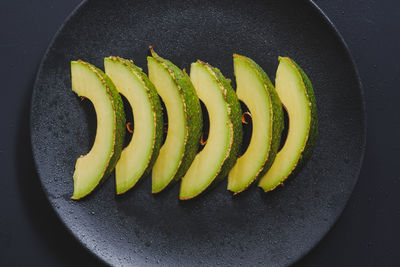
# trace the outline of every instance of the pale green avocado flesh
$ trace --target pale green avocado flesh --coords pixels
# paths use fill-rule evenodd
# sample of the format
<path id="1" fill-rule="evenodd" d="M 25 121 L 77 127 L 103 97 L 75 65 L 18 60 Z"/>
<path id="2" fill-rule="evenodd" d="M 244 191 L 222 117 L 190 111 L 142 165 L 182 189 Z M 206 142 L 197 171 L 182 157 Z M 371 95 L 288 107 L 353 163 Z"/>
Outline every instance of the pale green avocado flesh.
<path id="1" fill-rule="evenodd" d="M 248 147 L 243 155 L 239 157 L 235 165 L 230 172 L 228 178 L 228 189 L 236 194 L 246 189 L 256 178 L 265 173 L 271 165 L 276 155 L 279 146 L 281 134 L 284 125 L 283 118 L 283 113 L 281 103 L 273 86 L 265 72 L 253 61 L 246 57 L 234 54 L 234 71 L 236 79 L 237 90 L 236 92 L 238 97 L 248 108 L 251 114 L 252 120 L 252 136 Z"/>
<path id="2" fill-rule="evenodd" d="M 168 118 L 168 126 L 166 140 L 162 147 L 152 170 L 152 192 L 157 193 L 178 180 L 184 175 L 192 162 L 197 152 L 200 141 L 202 125 L 202 120 L 200 103 L 189 77 L 174 65 L 170 62 L 160 57 L 151 49 L 153 57 L 148 57 L 148 68 L 150 81 L 152 82 L 165 105 Z"/>
<path id="3" fill-rule="evenodd" d="M 94 143 L 89 153 L 77 159 L 73 176 L 74 182 L 74 190 L 72 199 L 79 199 L 85 196 L 95 189 L 98 184 L 104 179 L 108 177 L 114 168 L 117 161 L 120 155 L 124 138 L 125 114 L 124 114 L 122 101 L 111 80 L 100 70 L 88 63 L 80 61 L 71 61 L 72 90 L 80 97 L 88 98 L 92 103 L 96 112 L 97 120 L 97 129 Z"/>
<path id="4" fill-rule="evenodd" d="M 304 163 L 311 153 L 317 134 L 317 120 L 315 99 L 313 89 L 310 82 L 305 74 L 297 64 L 288 57 L 280 58 L 280 62 L 277 70 L 276 79 L 276 90 L 288 114 L 289 122 L 289 127 L 286 141 L 284 145 L 277 155 L 271 167 L 265 175 L 260 179 L 259 186 L 265 191 L 269 191 L 275 188 Z"/>
<path id="5" fill-rule="evenodd" d="M 241 143 L 241 136 L 235 135 L 235 131 L 242 131 L 237 128 L 237 123 L 234 124 L 231 117 L 232 108 L 227 97 L 228 91 L 233 92 L 233 90 L 223 79 L 222 74 L 214 68 L 205 63 L 199 61 L 193 64 L 192 62 L 190 76 L 199 97 L 207 109 L 209 116 L 209 132 L 207 142 L 203 149 L 198 153 L 186 174 L 182 179 L 180 194 L 180 199 L 182 200 L 194 198 L 204 191 L 212 184 L 219 174 L 230 170 L 232 164 L 226 164 L 233 151 L 234 160 L 236 160 L 237 149 L 232 149 L 235 143 L 235 146 Z M 236 104 L 240 108 L 237 98 L 235 98 Z M 235 118 L 240 123 L 240 115 Z M 240 114 L 239 111 L 236 115 Z"/>
<path id="6" fill-rule="evenodd" d="M 154 87 L 140 68 L 136 67 L 131 61 L 116 57 L 105 58 L 104 64 L 106 74 L 111 78 L 119 93 L 125 97 L 131 106 L 134 120 L 134 131 L 130 143 L 123 150 L 115 168 L 116 193 L 121 194 L 132 188 L 152 165 L 152 159 L 158 156 L 161 142 L 163 125 L 162 118 L 162 110 L 161 105 Z"/>

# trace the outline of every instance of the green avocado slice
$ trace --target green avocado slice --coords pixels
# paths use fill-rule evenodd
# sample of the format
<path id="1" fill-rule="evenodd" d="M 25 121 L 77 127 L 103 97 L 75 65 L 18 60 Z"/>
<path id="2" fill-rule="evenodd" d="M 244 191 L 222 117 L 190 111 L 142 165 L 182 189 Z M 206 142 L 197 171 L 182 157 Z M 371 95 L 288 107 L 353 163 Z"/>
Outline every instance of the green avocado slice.
<path id="1" fill-rule="evenodd" d="M 99 69 L 84 61 L 79 60 L 71 62 L 71 67 L 72 89 L 78 96 L 88 98 L 94 106 L 97 118 L 97 129 L 94 143 L 89 153 L 77 159 L 73 176 L 74 182 L 74 190 L 72 199 L 80 199 L 92 192 L 100 182 L 108 178 L 120 156 L 125 134 L 125 117 L 122 100 L 110 78 Z"/>
<path id="2" fill-rule="evenodd" d="M 164 103 L 166 108 L 168 119 L 168 127 L 167 136 L 154 165 L 152 171 L 152 193 L 159 193 L 169 185 L 171 185 L 183 177 L 193 160 L 198 150 L 201 136 L 202 126 L 202 117 L 199 99 L 188 75 L 169 61 L 160 57 L 151 49 L 152 57 L 148 57 L 148 68 L 150 81 L 154 84 L 157 91 Z"/>
<path id="3" fill-rule="evenodd" d="M 289 127 L 286 141 L 284 145 L 277 155 L 270 169 L 260 180 L 259 185 L 265 192 L 273 190 L 304 164 L 311 154 L 318 133 L 317 118 L 317 108 L 313 88 L 307 76 L 299 66 L 291 59 L 287 57 L 280 57 L 276 77 L 276 90 L 288 114 L 289 120 Z"/>
<path id="4" fill-rule="evenodd" d="M 134 121 L 134 131 L 130 142 L 122 152 L 119 160 L 115 168 L 116 194 L 122 194 L 132 188 L 139 180 L 142 176 L 150 171 L 158 155 L 161 144 L 163 133 L 163 122 L 161 102 L 153 85 L 149 80 L 144 72 L 131 61 L 117 57 L 109 57 L 104 59 L 105 72 L 113 81 L 119 93 L 123 95 L 128 101 L 132 109 Z"/>
<path id="5" fill-rule="evenodd" d="M 230 172 L 228 178 L 228 189 L 235 194 L 239 193 L 246 189 L 254 181 L 259 177 L 264 175 L 274 161 L 280 143 L 281 135 L 284 126 L 282 106 L 274 87 L 267 75 L 258 64 L 249 58 L 240 55 L 234 54 L 234 69 L 236 80 L 238 98 L 248 107 L 252 117 L 252 123 L 253 127 L 252 136 L 248 147 L 243 155 L 239 157 L 235 165 Z"/>
<path id="6" fill-rule="evenodd" d="M 198 96 L 208 110 L 210 125 L 208 139 L 206 144 L 202 151 L 199 152 L 182 180 L 180 192 L 180 199 L 185 200 L 193 198 L 199 195 L 212 185 L 224 178 L 235 162 L 242 140 L 241 109 L 237 97 L 228 80 L 223 76 L 219 70 L 202 61 L 197 61 L 196 63 L 192 63 L 190 75 Z"/>

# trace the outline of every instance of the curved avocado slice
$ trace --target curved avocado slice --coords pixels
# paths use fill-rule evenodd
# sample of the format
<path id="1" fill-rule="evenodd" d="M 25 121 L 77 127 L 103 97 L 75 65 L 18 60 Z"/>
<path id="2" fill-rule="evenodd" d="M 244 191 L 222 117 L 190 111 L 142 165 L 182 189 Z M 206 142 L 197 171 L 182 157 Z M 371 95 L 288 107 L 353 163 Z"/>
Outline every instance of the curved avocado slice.
<path id="1" fill-rule="evenodd" d="M 110 78 L 99 69 L 84 61 L 79 60 L 71 62 L 72 89 L 78 96 L 88 98 L 94 106 L 97 118 L 97 130 L 95 140 L 93 146 L 88 154 L 77 159 L 73 176 L 74 182 L 74 190 L 72 199 L 79 199 L 87 195 L 95 189 L 98 184 L 109 176 L 120 156 L 125 134 L 125 117 L 122 100 Z"/>
<path id="2" fill-rule="evenodd" d="M 168 121 L 168 130 L 165 142 L 161 148 L 159 155 L 152 169 L 152 193 L 158 193 L 168 186 L 179 180 L 186 172 L 193 160 L 198 150 L 201 136 L 202 124 L 202 117 L 200 103 L 197 95 L 188 75 L 181 70 L 169 61 L 160 57 L 151 48 L 152 57 L 148 57 L 148 68 L 150 81 L 154 84 L 157 91 L 164 103 L 167 111 Z"/>
<path id="3" fill-rule="evenodd" d="M 264 191 L 271 191 L 284 181 L 288 176 L 292 174 L 301 167 L 310 156 L 318 133 L 317 124 L 317 111 L 314 93 L 311 83 L 306 75 L 300 67 L 291 59 L 287 57 L 279 57 L 280 63 L 277 70 L 276 79 L 276 90 L 288 114 L 289 120 L 289 128 L 287 138 L 284 145 L 277 155 L 270 169 L 260 180 L 259 185 Z"/>
<path id="4" fill-rule="evenodd" d="M 202 151 L 199 152 L 182 180 L 180 192 L 180 199 L 183 200 L 194 198 L 206 190 L 210 185 L 219 181 L 226 176 L 227 172 L 231 169 L 236 160 L 237 156 L 242 140 L 241 109 L 237 97 L 228 80 L 223 76 L 219 70 L 201 61 L 197 61 L 196 63 L 192 63 L 190 75 L 198 96 L 208 110 L 210 125 L 208 139 L 206 144 Z"/>
<path id="5" fill-rule="evenodd" d="M 131 61 L 117 57 L 109 57 L 104 59 L 105 72 L 113 81 L 119 93 L 123 95 L 128 101 L 132 109 L 134 121 L 134 131 L 130 142 L 122 152 L 120 158 L 115 167 L 116 191 L 117 194 L 122 194 L 134 186 L 142 176 L 150 171 L 159 153 L 163 134 L 163 122 L 161 102 L 153 85 L 149 80 L 144 72 Z"/>
<path id="6" fill-rule="evenodd" d="M 239 158 L 229 174 L 228 179 L 228 189 L 236 194 L 246 189 L 254 181 L 259 177 L 265 174 L 272 164 L 274 160 L 279 147 L 282 131 L 284 126 L 282 106 L 279 98 L 269 78 L 259 65 L 249 58 L 240 55 L 234 54 L 234 69 L 237 87 L 237 96 L 248 107 L 252 117 L 252 123 L 253 127 L 252 136 L 248 147 L 245 153 Z"/>

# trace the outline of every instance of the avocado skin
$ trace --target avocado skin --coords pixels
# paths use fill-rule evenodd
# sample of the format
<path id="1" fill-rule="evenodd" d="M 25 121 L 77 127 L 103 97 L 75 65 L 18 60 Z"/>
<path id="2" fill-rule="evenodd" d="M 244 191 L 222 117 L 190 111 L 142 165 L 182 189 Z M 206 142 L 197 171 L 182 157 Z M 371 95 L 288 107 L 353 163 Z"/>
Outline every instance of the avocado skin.
<path id="1" fill-rule="evenodd" d="M 267 88 L 266 88 L 270 96 L 270 100 L 272 104 L 272 113 L 273 111 L 272 120 L 272 138 L 269 153 L 266 161 L 262 167 L 262 171 L 254 178 L 256 179 L 263 176 L 269 169 L 272 165 L 278 151 L 281 140 L 282 132 L 284 128 L 284 115 L 281 101 L 273 85 L 268 76 L 265 72 L 256 62 L 249 58 L 244 56 L 238 55 L 239 57 L 243 58 L 247 61 L 254 67 L 261 77 Z"/>
<path id="2" fill-rule="evenodd" d="M 203 127 L 203 122 L 200 102 L 194 87 L 189 77 L 186 72 L 181 70 L 175 65 L 172 62 L 161 57 L 150 47 L 150 50 L 153 58 L 167 68 L 170 73 L 172 73 L 173 78 L 180 91 L 181 96 L 185 104 L 185 114 L 187 121 L 187 132 L 188 130 L 183 156 L 179 167 L 174 177 L 166 187 L 169 187 L 181 179 L 189 168 L 198 151 Z"/>
<path id="3" fill-rule="evenodd" d="M 103 183 L 110 175 L 114 169 L 116 164 L 119 159 L 121 154 L 125 136 L 126 119 L 122 100 L 115 86 L 111 80 L 103 71 L 91 64 L 87 62 L 80 60 L 76 61 L 80 63 L 95 71 L 100 77 L 105 86 L 108 95 L 109 95 L 113 109 L 115 112 L 116 125 L 115 129 L 113 153 L 111 159 L 110 159 L 101 179 L 100 178 L 99 184 Z M 73 199 L 79 199 L 84 197 L 93 191 L 97 186 L 85 195 L 73 197 Z"/>
<path id="4" fill-rule="evenodd" d="M 306 144 L 303 151 L 300 156 L 298 163 L 295 170 L 293 174 L 297 173 L 304 165 L 311 156 L 313 150 L 318 136 L 318 119 L 316 102 L 315 95 L 311 82 L 306 74 L 296 62 L 290 58 L 287 58 L 298 70 L 304 83 L 308 98 L 311 105 L 311 118 L 310 127 Z"/>
<path id="5" fill-rule="evenodd" d="M 154 142 L 152 155 L 147 167 L 145 171 L 144 170 L 144 175 L 148 175 L 150 173 L 153 166 L 158 156 L 160 149 L 163 136 L 163 118 L 161 102 L 156 90 L 154 86 L 150 81 L 147 75 L 143 71 L 140 67 L 136 66 L 133 61 L 125 59 L 118 57 L 112 57 L 110 58 L 115 59 L 128 66 L 132 68 L 139 75 L 145 86 L 148 90 L 147 93 L 148 93 L 152 108 L 155 113 L 156 124 L 155 133 L 155 138 Z"/>

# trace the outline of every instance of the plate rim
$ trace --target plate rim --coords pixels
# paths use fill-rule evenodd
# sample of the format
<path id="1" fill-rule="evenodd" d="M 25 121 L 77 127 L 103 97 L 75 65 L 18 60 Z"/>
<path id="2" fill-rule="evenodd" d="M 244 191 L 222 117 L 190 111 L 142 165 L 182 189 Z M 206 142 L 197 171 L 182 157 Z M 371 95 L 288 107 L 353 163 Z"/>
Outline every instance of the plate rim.
<path id="1" fill-rule="evenodd" d="M 360 150 L 360 159 L 358 165 L 358 170 L 355 176 L 355 180 L 353 184 L 350 188 L 348 197 L 344 200 L 344 205 L 340 212 L 336 215 L 329 225 L 325 233 L 323 233 L 321 238 L 316 242 L 307 250 L 292 259 L 288 264 L 289 265 L 297 263 L 307 255 L 311 254 L 314 250 L 327 236 L 337 222 L 348 205 L 348 203 L 360 178 L 360 173 L 362 169 L 365 156 L 367 129 L 367 119 L 365 95 L 360 74 L 359 73 L 356 63 L 345 40 L 335 25 L 321 8 L 312 0 L 305 0 L 305 4 L 310 6 L 314 11 L 327 25 L 337 38 L 345 53 L 350 62 L 353 73 L 357 81 L 357 85 L 361 100 L 362 132 Z M 32 92 L 30 102 L 29 128 L 30 134 L 30 147 L 32 152 L 35 169 L 43 192 L 46 198 L 61 224 L 77 242 L 80 246 L 105 265 L 112 266 L 112 264 L 89 248 L 66 223 L 58 212 L 50 198 L 50 194 L 44 185 L 40 176 L 37 156 L 34 149 L 33 138 L 32 112 L 33 106 L 33 102 L 40 75 L 41 75 L 44 63 L 47 59 L 50 51 L 57 38 L 68 22 L 79 13 L 79 11 L 87 5 L 91 0 L 84 0 L 76 6 L 64 20 L 52 37 L 45 51 L 37 68 L 32 88 Z"/>

